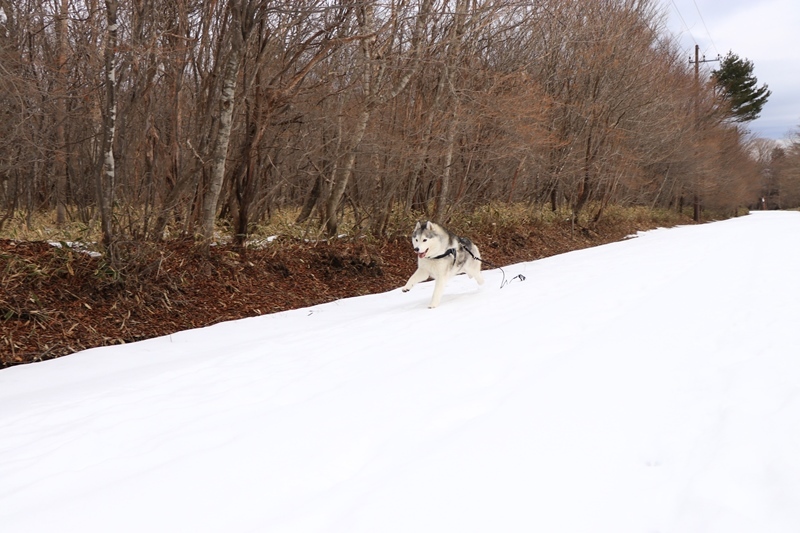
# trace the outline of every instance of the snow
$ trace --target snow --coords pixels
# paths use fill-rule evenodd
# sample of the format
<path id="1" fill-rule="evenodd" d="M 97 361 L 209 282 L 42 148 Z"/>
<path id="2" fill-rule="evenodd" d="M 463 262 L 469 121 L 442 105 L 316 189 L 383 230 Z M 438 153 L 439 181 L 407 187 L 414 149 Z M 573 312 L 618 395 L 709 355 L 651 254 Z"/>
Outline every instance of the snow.
<path id="1" fill-rule="evenodd" d="M 2 532 L 459 532 L 797 532 L 800 513 L 800 212 L 767 212 L 705 225 L 650 231 L 623 242 L 505 267 L 506 276 L 525 275 L 500 290 L 501 272 L 488 270 L 483 288 L 461 275 L 448 284 L 440 308 L 427 310 L 434 284 L 422 283 L 406 294 L 397 290 L 272 315 L 229 322 L 128 345 L 88 350 L 62 359 L 0 370 L 0 521 Z"/>
<path id="2" fill-rule="evenodd" d="M 72 242 L 68 241 L 64 242 L 53 241 L 49 241 L 48 244 L 54 247 L 61 249 L 65 245 L 70 248 L 87 254 L 92 257 L 100 257 L 103 255 L 99 252 L 93 251 L 86 249 L 86 244 L 81 242 Z"/>

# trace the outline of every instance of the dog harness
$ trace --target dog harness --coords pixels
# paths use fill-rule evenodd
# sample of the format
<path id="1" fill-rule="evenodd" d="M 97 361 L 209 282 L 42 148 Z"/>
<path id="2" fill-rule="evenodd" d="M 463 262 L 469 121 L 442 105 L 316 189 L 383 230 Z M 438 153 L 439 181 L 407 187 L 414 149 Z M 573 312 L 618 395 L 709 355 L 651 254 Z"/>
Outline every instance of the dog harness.
<path id="1" fill-rule="evenodd" d="M 468 238 L 464 237 L 460 237 L 456 236 L 462 248 L 468 252 L 474 259 L 479 259 L 474 255 L 470 249 L 472 243 Z M 442 259 L 448 257 L 446 256 L 452 255 L 454 264 L 456 263 L 457 257 L 457 253 L 455 248 L 449 248 L 443 253 L 430 259 Z"/>
<path id="2" fill-rule="evenodd" d="M 455 264 L 457 256 L 455 248 L 451 248 L 447 250 L 444 253 L 430 259 L 434 259 L 434 260 L 446 258 L 447 256 L 452 255 L 453 257 L 453 261 Z"/>
<path id="3" fill-rule="evenodd" d="M 486 263 L 488 265 L 498 269 L 502 272 L 503 278 L 501 282 L 501 289 L 507 284 L 517 278 L 521 281 L 525 281 L 526 277 L 522 274 L 519 274 L 507 282 L 505 278 L 505 273 L 503 269 L 497 265 L 486 260 L 476 256 L 471 250 L 472 243 L 468 238 L 455 236 L 462 248 L 474 259 L 482 263 Z M 455 248 L 449 248 L 443 253 L 430 259 L 443 259 L 452 254 L 454 265 L 457 259 L 457 253 Z"/>
<path id="4" fill-rule="evenodd" d="M 522 274 L 518 274 L 508 281 L 506 281 L 504 270 L 497 265 L 486 260 L 476 256 L 471 250 L 472 243 L 467 237 L 456 237 L 461 247 L 475 260 L 493 267 L 499 269 L 503 276 L 500 288 L 502 289 L 506 285 L 515 279 L 519 279 L 521 281 L 525 281 L 526 277 Z M 430 259 L 443 259 L 452 254 L 454 264 L 456 263 L 457 257 L 457 253 L 456 248 L 449 248 L 443 253 Z"/>

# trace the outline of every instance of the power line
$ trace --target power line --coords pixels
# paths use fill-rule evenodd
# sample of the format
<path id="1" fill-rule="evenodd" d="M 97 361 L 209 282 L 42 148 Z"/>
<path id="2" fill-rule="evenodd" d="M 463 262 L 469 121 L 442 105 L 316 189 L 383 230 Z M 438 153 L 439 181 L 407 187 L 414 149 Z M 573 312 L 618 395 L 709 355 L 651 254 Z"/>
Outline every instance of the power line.
<path id="1" fill-rule="evenodd" d="M 693 0 L 693 3 L 702 23 L 708 37 L 718 56 L 721 55 L 714 41 L 706 24 L 703 16 L 696 1 L 697 0 Z"/>
<path id="2" fill-rule="evenodd" d="M 692 0 L 696 11 L 699 17 L 711 44 L 717 52 L 717 55 L 715 59 L 706 59 L 705 52 L 700 58 L 698 41 L 694 36 L 678 6 L 674 0 L 670 0 L 673 7 L 685 30 L 688 34 L 694 44 L 694 60 L 690 56 L 689 63 L 694 65 L 696 71 L 698 68 L 700 63 L 719 61 L 721 56 L 712 37 L 703 17 L 696 0 Z"/>
<path id="3" fill-rule="evenodd" d="M 697 45 L 697 41 L 694 37 L 680 10 L 674 0 L 671 0 L 671 3 L 682 24 L 684 29 L 689 35 L 692 41 Z"/>

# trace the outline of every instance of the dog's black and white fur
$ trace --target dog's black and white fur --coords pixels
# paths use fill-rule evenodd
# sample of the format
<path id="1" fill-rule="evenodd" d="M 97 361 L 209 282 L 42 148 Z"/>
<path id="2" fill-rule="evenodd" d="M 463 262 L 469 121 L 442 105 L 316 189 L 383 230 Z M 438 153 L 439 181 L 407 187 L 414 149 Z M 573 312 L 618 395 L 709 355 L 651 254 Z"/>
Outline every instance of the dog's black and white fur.
<path id="1" fill-rule="evenodd" d="M 403 288 L 403 292 L 408 292 L 415 284 L 433 277 L 435 281 L 433 296 L 428 308 L 434 308 L 439 305 L 444 288 L 449 279 L 460 273 L 465 273 L 471 278 L 475 279 L 480 286 L 485 282 L 480 272 L 481 268 L 480 254 L 476 245 L 466 238 L 458 237 L 439 225 L 429 221 L 424 223 L 417 223 L 411 237 L 412 244 L 418 257 L 418 267 Z"/>

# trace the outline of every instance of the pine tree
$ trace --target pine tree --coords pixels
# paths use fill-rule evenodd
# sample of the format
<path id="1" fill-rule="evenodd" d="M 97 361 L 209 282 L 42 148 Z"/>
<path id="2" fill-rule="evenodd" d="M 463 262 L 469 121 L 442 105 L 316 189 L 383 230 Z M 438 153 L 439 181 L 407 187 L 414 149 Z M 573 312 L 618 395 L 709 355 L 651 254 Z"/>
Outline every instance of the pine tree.
<path id="1" fill-rule="evenodd" d="M 730 105 L 733 120 L 737 122 L 749 122 L 758 118 L 771 93 L 766 84 L 757 87 L 758 80 L 753 73 L 753 62 L 742 58 L 730 51 L 722 60 L 719 69 L 713 71 L 712 75 L 716 85 Z"/>

